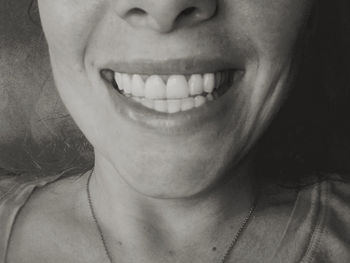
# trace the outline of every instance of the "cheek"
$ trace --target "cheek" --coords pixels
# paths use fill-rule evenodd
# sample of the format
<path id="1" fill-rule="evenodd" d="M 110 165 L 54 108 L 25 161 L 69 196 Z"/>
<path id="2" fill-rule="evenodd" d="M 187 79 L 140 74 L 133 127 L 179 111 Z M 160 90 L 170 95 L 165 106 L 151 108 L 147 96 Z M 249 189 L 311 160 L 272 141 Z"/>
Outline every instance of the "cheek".
<path id="1" fill-rule="evenodd" d="M 70 0 L 57 0 L 53 1 L 49 0 L 39 0 L 39 10 L 43 28 L 49 45 L 50 51 L 52 53 L 57 57 L 67 58 L 66 61 L 83 60 L 82 57 L 90 36 L 94 29 L 102 13 L 103 6 L 102 1 L 90 0 L 78 0 L 74 1 Z"/>
<path id="2" fill-rule="evenodd" d="M 237 28 L 235 33 L 247 38 L 253 44 L 255 52 L 254 56 L 267 57 L 275 59 L 280 59 L 284 57 L 289 56 L 292 46 L 295 42 L 299 31 L 308 16 L 313 0 L 254 0 L 250 1 L 240 0 L 229 2 L 230 6 L 227 17 L 230 17 L 232 28 Z"/>
<path id="3" fill-rule="evenodd" d="M 95 127 L 91 124 L 92 116 L 100 114 L 98 108 L 98 103 L 102 104 L 105 99 L 106 94 L 102 92 L 94 90 L 88 79 L 84 61 L 85 51 L 89 43 L 89 40 L 95 29 L 103 12 L 103 1 L 89 0 L 39 0 L 39 9 L 43 27 L 49 47 L 51 63 L 55 79 L 55 83 L 58 90 L 64 103 L 75 120 L 84 131 L 89 129 L 88 127 Z"/>
<path id="4" fill-rule="evenodd" d="M 291 73 L 296 41 L 298 40 L 300 30 L 308 18 L 312 2 L 311 0 L 282 0 L 278 1 L 270 0 L 254 0 L 250 1 L 240 0 L 228 2 L 229 7 L 226 16 L 230 23 L 231 27 L 229 33 L 231 36 L 238 35 L 245 39 L 251 47 L 247 55 L 246 74 L 244 88 L 240 89 L 240 104 L 245 106 L 246 111 L 249 112 L 247 123 L 248 130 L 257 124 L 268 123 L 268 121 L 279 106 L 283 98 L 288 91 L 289 79 Z"/>

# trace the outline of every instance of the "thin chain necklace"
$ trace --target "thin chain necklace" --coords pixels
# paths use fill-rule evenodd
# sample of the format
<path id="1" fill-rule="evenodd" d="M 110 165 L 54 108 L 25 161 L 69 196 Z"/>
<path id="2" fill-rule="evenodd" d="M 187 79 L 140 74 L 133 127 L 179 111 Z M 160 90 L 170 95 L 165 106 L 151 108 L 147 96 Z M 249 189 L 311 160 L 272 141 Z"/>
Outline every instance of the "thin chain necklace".
<path id="1" fill-rule="evenodd" d="M 221 263 L 225 263 L 231 253 L 239 238 L 245 229 L 246 229 L 249 222 L 255 210 L 257 201 L 256 197 L 251 207 L 246 216 L 241 223 L 241 225 L 239 229 L 234 236 L 230 242 L 228 247 L 225 252 L 221 258 L 218 262 Z M 89 207 L 91 214 L 91 215 L 99 233 L 100 238 L 102 242 L 105 253 L 110 263 L 113 263 L 112 257 L 107 245 L 107 243 L 100 225 L 98 222 L 92 201 L 90 189 L 89 184 L 90 186 L 90 181 L 93 171 L 93 169 L 89 174 L 86 185 L 86 190 Z"/>

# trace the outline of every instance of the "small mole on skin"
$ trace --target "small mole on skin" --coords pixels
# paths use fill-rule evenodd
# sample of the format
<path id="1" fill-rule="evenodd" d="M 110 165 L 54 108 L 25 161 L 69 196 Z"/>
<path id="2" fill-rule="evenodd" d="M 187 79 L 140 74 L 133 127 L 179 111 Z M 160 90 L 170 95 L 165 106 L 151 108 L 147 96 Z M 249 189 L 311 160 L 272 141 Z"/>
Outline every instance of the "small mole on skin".
<path id="1" fill-rule="evenodd" d="M 118 241 L 118 245 L 121 246 L 124 244 L 120 241 Z"/>
<path id="2" fill-rule="evenodd" d="M 217 249 L 218 248 L 214 247 L 213 246 L 212 251 L 216 251 Z"/>
<path id="3" fill-rule="evenodd" d="M 174 251 L 170 250 L 168 252 L 170 256 L 174 256 Z"/>

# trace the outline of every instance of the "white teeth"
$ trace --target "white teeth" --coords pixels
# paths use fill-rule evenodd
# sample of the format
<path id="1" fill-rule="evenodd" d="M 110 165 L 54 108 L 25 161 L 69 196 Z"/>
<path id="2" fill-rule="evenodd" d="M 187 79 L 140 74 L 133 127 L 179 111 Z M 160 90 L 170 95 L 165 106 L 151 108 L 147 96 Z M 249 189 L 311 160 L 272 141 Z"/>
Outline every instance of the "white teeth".
<path id="1" fill-rule="evenodd" d="M 131 94 L 137 97 L 145 97 L 151 99 L 179 99 L 186 98 L 190 96 L 203 95 L 204 92 L 208 93 L 212 93 L 214 89 L 219 87 L 223 79 L 222 73 L 207 73 L 203 75 L 197 74 L 192 74 L 187 82 L 185 75 L 173 75 L 169 77 L 167 83 L 165 84 L 162 78 L 157 75 L 153 75 L 147 78 L 145 82 L 141 76 L 137 74 L 130 76 L 127 74 L 115 73 L 115 80 L 118 85 L 119 90 L 123 90 L 125 94 Z"/>
<path id="2" fill-rule="evenodd" d="M 122 79 L 121 84 L 122 82 L 122 88 L 126 94 L 130 94 L 131 92 L 131 80 L 128 74 L 122 74 Z"/>
<path id="3" fill-rule="evenodd" d="M 195 95 L 199 95 L 203 93 L 204 92 L 203 87 L 203 77 L 199 74 L 195 74 L 191 76 L 188 83 L 190 91 L 190 93 L 192 96 Z"/>
<path id="4" fill-rule="evenodd" d="M 176 100 L 176 99 L 174 100 L 167 100 L 168 109 L 168 113 L 175 113 L 181 111 L 181 99 Z"/>
<path id="5" fill-rule="evenodd" d="M 188 83 L 184 75 L 173 75 L 168 79 L 166 89 L 166 97 L 169 99 L 180 99 L 185 98 L 189 96 L 189 90 Z"/>
<path id="6" fill-rule="evenodd" d="M 195 107 L 199 107 L 205 103 L 206 102 L 206 98 L 202 96 L 196 96 L 194 99 Z"/>
<path id="7" fill-rule="evenodd" d="M 183 111 L 189 110 L 195 107 L 194 99 L 191 96 L 190 98 L 186 98 L 182 100 L 181 109 Z"/>
<path id="8" fill-rule="evenodd" d="M 154 100 L 154 109 L 157 111 L 163 112 L 167 112 L 168 111 L 168 107 L 167 102 L 166 100 Z"/>
<path id="9" fill-rule="evenodd" d="M 122 90 L 123 90 L 122 85 L 122 74 L 117 72 L 115 72 L 115 80 L 117 84 L 119 89 Z"/>
<path id="10" fill-rule="evenodd" d="M 215 85 L 215 75 L 212 73 L 206 73 L 208 74 L 204 74 L 203 83 L 204 81 L 204 91 L 208 93 L 209 93 L 213 92 Z"/>
<path id="11" fill-rule="evenodd" d="M 203 96 L 190 97 L 182 99 L 174 99 L 170 100 L 166 99 L 156 99 L 156 100 L 145 98 L 135 97 L 131 97 L 131 99 L 135 101 L 140 103 L 146 107 L 150 109 L 153 109 L 159 112 L 168 113 L 170 114 L 175 113 L 182 111 L 185 111 L 190 110 L 196 107 L 200 107 L 208 101 L 213 100 L 213 96 L 209 93 L 206 98 Z"/>
<path id="12" fill-rule="evenodd" d="M 140 97 L 144 97 L 144 93 L 145 85 L 143 80 L 140 75 L 136 75 L 138 74 L 134 75 L 133 74 L 132 81 L 132 87 L 131 91 L 133 96 Z"/>
<path id="13" fill-rule="evenodd" d="M 229 77 L 228 72 L 207 73 L 202 75 L 200 74 L 193 74 L 187 80 L 185 75 L 172 75 L 168 77 L 167 82 L 165 76 L 153 75 L 149 76 L 149 77 L 137 74 L 130 75 L 125 73 L 120 73 L 116 72 L 114 77 L 119 89 L 125 96 L 129 97 L 135 101 L 140 103 L 147 108 L 166 113 L 176 113 L 182 111 L 186 111 L 196 107 L 200 107 L 208 101 L 212 101 L 215 100 L 214 90 L 220 87 Z"/>
<path id="14" fill-rule="evenodd" d="M 147 79 L 145 86 L 145 97 L 151 99 L 164 99 L 166 98 L 166 94 L 165 85 L 163 81 L 159 76 L 153 75 Z"/>
<path id="15" fill-rule="evenodd" d="M 151 109 L 161 112 L 170 114 L 175 113 L 182 111 L 186 111 L 196 107 L 195 104 L 195 99 L 191 97 L 183 99 L 163 100 L 153 100 L 145 98 L 139 99 L 141 98 L 132 98 L 133 100 L 138 101 L 143 105 L 148 108 Z M 197 98 L 197 108 L 205 102 L 205 98 L 201 96 L 197 96 L 202 98 Z"/>
<path id="16" fill-rule="evenodd" d="M 154 109 L 154 100 L 146 98 L 143 98 L 141 101 L 142 105 L 143 105 L 148 108 L 153 109 Z"/>

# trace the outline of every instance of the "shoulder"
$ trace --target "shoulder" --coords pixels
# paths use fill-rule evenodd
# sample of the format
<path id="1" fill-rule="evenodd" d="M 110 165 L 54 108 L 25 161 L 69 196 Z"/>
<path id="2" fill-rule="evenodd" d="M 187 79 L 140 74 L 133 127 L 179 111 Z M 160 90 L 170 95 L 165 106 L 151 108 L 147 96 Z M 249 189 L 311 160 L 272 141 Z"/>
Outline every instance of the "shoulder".
<path id="1" fill-rule="evenodd" d="M 86 216 L 87 204 L 87 198 L 85 194 L 86 176 L 75 175 L 75 176 L 66 177 L 55 180 L 36 190 L 31 196 L 27 203 L 21 210 L 14 225 L 9 244 L 8 254 L 7 258 L 9 262 L 22 262 L 24 257 L 30 262 L 45 262 L 46 258 L 54 259 L 56 262 L 89 262 L 83 251 L 87 248 L 91 251 L 95 251 L 89 242 L 95 235 L 93 225 L 91 225 L 90 218 Z M 77 259 L 73 261 L 72 258 Z"/>
<path id="2" fill-rule="evenodd" d="M 27 175 L 15 176 L 2 174 L 0 177 L 0 262 L 4 262 L 7 254 L 8 248 L 8 244 L 13 228 L 14 223 L 19 212 L 22 208 L 28 201 L 29 197 L 37 186 L 40 186 L 45 184 L 51 180 L 54 180 L 55 177 L 40 178 L 36 176 L 31 175 Z"/>
<path id="3" fill-rule="evenodd" d="M 26 214 L 28 207 L 34 211 L 35 206 L 31 205 L 32 200 L 39 193 L 46 190 L 43 189 L 50 188 L 56 182 L 65 181 L 63 175 L 59 174 L 51 176 L 46 176 L 46 177 L 28 174 L 24 174 L 16 176 L 2 175 L 0 177 L 0 262 L 5 262 L 9 250 L 10 242 L 14 233 L 18 226 L 18 221 L 21 220 L 23 213 Z M 44 202 L 38 204 L 42 206 L 45 203 Z M 50 195 L 46 195 L 45 198 L 50 197 Z"/>
<path id="4" fill-rule="evenodd" d="M 16 201 L 13 205 L 18 204 L 19 199 L 25 202 L 27 197 L 32 193 L 35 188 L 44 186 L 45 185 L 60 178 L 62 176 L 58 174 L 53 176 L 47 176 L 47 177 L 29 174 L 13 175 L 0 174 L 0 212 L 5 208 L 4 204 L 7 203 L 6 208 L 11 208 L 10 204 L 11 204 L 15 197 Z"/>
<path id="5" fill-rule="evenodd" d="M 296 192 L 297 194 L 292 212 L 289 217 L 287 226 L 274 256 L 274 262 L 325 263 L 350 263 L 350 184 L 349 177 L 336 174 L 318 174 L 314 176 L 305 176 L 302 182 L 290 184 L 279 184 L 276 191 L 277 192 L 276 199 L 280 200 L 281 192 L 283 197 L 285 193 Z"/>
<path id="6" fill-rule="evenodd" d="M 0 174 L 0 216 L 3 216 L 9 212 L 14 209 L 18 209 L 26 203 L 29 197 L 35 189 L 46 185 L 53 181 L 58 180 L 62 175 L 48 176 L 46 177 L 29 174 L 15 175 L 6 175 Z"/>
<path id="7" fill-rule="evenodd" d="M 319 263 L 323 262 L 332 263 L 341 263 L 350 262 L 350 185 L 349 176 L 344 176 L 337 174 L 327 174 L 319 178 L 319 182 L 311 187 L 308 191 L 317 189 L 318 195 L 314 197 L 318 204 L 313 234 L 310 238 L 310 243 L 308 248 L 305 253 L 305 262 L 315 262 Z"/>

